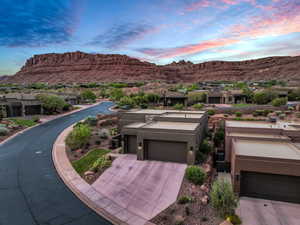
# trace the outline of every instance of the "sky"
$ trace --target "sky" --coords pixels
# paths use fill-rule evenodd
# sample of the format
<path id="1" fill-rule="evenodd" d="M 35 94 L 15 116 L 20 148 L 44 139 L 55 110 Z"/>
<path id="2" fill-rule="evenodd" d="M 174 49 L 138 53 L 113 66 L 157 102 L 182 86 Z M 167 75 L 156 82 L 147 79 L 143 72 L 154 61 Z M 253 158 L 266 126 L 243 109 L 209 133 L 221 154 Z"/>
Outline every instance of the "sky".
<path id="1" fill-rule="evenodd" d="M 293 56 L 300 55 L 300 0 L 0 0 L 0 75 L 10 75 L 18 71 L 24 64 L 26 60 L 36 54 L 69 52 L 74 51 L 81 51 L 94 54 L 125 54 L 142 60 L 160 64 L 165 64 L 181 60 L 187 60 L 197 63 L 214 60 L 225 60 L 229 61 L 242 60 L 273 56 L 281 56 L 288 55 Z"/>

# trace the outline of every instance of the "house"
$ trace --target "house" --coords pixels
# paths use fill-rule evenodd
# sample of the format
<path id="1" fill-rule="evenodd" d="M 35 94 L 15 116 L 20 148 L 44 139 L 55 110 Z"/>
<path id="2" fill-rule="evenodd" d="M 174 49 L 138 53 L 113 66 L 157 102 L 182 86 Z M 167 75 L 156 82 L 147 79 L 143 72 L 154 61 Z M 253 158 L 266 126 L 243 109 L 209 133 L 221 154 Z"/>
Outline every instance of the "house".
<path id="1" fill-rule="evenodd" d="M 187 106 L 188 97 L 183 93 L 181 92 L 165 92 L 162 94 L 161 101 L 162 101 L 164 106 L 172 106 L 176 104 L 181 104 L 185 106 Z"/>
<path id="2" fill-rule="evenodd" d="M 242 196 L 254 197 L 275 200 L 300 203 L 300 124 L 284 122 L 280 121 L 276 123 L 245 121 L 226 121 L 225 130 L 225 163 L 230 164 L 230 168 L 231 178 L 235 192 Z"/>
<path id="3" fill-rule="evenodd" d="M 123 112 L 120 118 L 120 122 L 122 139 L 123 153 L 132 154 L 137 154 L 137 160 L 153 160 L 173 162 L 181 163 L 194 164 L 195 160 L 195 156 L 204 137 L 204 133 L 207 128 L 207 113 L 203 111 L 187 111 L 165 110 L 140 110 L 136 111 Z"/>

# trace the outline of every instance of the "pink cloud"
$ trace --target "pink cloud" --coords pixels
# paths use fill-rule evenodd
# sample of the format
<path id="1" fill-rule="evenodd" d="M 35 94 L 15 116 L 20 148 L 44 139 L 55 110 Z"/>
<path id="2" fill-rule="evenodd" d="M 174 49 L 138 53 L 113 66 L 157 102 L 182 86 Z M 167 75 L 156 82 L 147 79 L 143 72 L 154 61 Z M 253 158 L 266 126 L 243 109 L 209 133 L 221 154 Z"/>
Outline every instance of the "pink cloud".
<path id="1" fill-rule="evenodd" d="M 193 11 L 197 10 L 201 8 L 209 7 L 213 5 L 213 2 L 208 0 L 201 0 L 196 2 L 195 2 L 189 5 L 189 6 L 185 8 L 185 11 Z"/>
<path id="2" fill-rule="evenodd" d="M 251 17 L 246 24 L 237 24 L 232 26 L 228 34 L 230 36 L 234 35 L 234 37 L 239 38 L 256 38 L 270 36 L 276 36 L 290 34 L 288 33 L 300 32 L 300 5 L 294 2 L 282 2 L 282 3 L 275 5 L 269 7 L 269 12 L 264 14 L 259 17 Z"/>
<path id="3" fill-rule="evenodd" d="M 238 41 L 239 40 L 229 39 L 214 39 L 216 40 L 211 40 L 203 42 L 196 44 L 192 44 L 179 47 L 164 49 L 145 49 L 139 50 L 144 54 L 160 58 L 171 58 L 179 56 L 193 54 L 198 53 L 220 47 L 222 47 L 237 43 Z"/>

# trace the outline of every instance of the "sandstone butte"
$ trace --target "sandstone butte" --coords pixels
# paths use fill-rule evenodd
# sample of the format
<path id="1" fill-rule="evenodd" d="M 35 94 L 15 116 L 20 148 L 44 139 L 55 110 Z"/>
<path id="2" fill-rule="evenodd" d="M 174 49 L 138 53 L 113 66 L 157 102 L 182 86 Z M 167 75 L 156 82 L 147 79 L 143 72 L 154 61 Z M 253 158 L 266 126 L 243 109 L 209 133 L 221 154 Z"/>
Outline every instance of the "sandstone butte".
<path id="1" fill-rule="evenodd" d="M 111 54 L 89 54 L 77 51 L 68 53 L 58 54 L 52 53 L 39 55 L 35 55 L 26 62 L 19 72 L 12 76 L 6 76 L 0 79 L 0 83 L 18 83 L 22 84 L 40 82 L 46 82 L 50 84 L 63 83 L 111 82 L 124 82 L 143 81 L 160 80 L 168 82 L 183 82 L 187 83 L 192 82 L 222 80 L 232 81 L 265 80 L 271 80 L 300 81 L 300 56 L 293 56 L 271 57 L 252 60 L 240 61 L 213 61 L 196 64 L 184 61 L 174 62 L 167 65 L 158 65 L 151 63 L 142 61 L 125 55 Z"/>

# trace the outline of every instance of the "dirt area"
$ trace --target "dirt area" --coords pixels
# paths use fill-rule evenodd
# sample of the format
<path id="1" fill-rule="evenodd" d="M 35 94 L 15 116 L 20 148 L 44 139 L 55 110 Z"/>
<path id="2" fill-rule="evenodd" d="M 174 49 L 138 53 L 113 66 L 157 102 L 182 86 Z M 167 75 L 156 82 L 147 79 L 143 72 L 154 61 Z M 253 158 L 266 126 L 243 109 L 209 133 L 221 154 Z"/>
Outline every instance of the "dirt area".
<path id="1" fill-rule="evenodd" d="M 224 220 L 217 216 L 215 212 L 212 208 L 210 204 L 206 204 L 202 202 L 203 197 L 208 195 L 211 186 L 216 177 L 216 173 L 213 169 L 209 170 L 205 169 L 208 168 L 208 164 L 206 163 L 201 165 L 207 172 L 208 170 L 206 181 L 205 179 L 204 185 L 195 185 L 189 181 L 185 178 L 184 178 L 177 200 L 177 202 L 173 204 L 150 221 L 157 225 L 168 225 L 172 224 L 179 225 L 218 225 Z M 184 196 L 191 197 L 191 201 L 185 204 L 180 204 L 178 200 Z M 210 161 L 210 159 L 207 160 Z"/>

